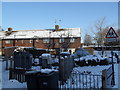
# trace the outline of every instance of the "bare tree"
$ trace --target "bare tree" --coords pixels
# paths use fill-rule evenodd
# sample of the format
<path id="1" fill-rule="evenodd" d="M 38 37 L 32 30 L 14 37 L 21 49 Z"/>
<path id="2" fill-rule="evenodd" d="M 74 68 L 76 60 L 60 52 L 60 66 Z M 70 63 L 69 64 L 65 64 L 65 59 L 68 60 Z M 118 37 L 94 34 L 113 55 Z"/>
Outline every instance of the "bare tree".
<path id="1" fill-rule="evenodd" d="M 97 32 L 95 37 L 93 38 L 96 39 L 97 44 L 99 45 L 105 45 L 103 44 L 107 43 L 106 38 L 105 38 L 107 31 L 108 33 L 109 27 L 105 27 L 107 28 L 103 28 L 102 31 Z M 101 43 L 102 41 L 102 44 Z"/>
<path id="2" fill-rule="evenodd" d="M 96 33 L 95 40 L 97 41 L 98 47 L 100 44 L 102 51 L 102 55 L 103 57 L 104 49 L 103 51 L 104 39 L 105 35 L 103 33 L 106 27 L 106 23 L 105 25 L 106 21 L 106 18 L 104 17 L 100 19 L 95 23 L 95 27 L 97 31 L 98 29 L 97 35 Z"/>
<path id="3" fill-rule="evenodd" d="M 90 35 L 86 34 L 84 40 L 84 44 L 88 46 L 88 45 L 92 44 L 92 37 Z"/>
<path id="4" fill-rule="evenodd" d="M 67 51 L 70 45 L 70 38 L 71 34 L 70 36 L 69 31 L 67 34 L 63 33 L 64 34 L 59 35 L 61 40 L 61 42 L 59 42 L 60 48 L 64 49 L 64 51 Z"/>
<path id="5" fill-rule="evenodd" d="M 105 22 L 106 18 L 104 17 L 100 19 L 96 22 L 95 27 L 97 31 L 98 29 L 97 38 L 96 36 L 98 44 L 100 44 L 102 46 L 104 43 L 104 39 L 103 41 L 104 37 L 103 30 L 106 28 L 105 25 L 106 20 Z"/>
<path id="6" fill-rule="evenodd" d="M 67 51 L 70 45 L 70 41 L 71 35 L 70 35 L 68 31 L 68 33 L 64 33 L 63 29 L 58 30 L 60 31 L 53 31 L 56 32 L 56 33 L 59 37 L 59 39 L 57 43 L 55 43 L 54 38 L 52 38 L 50 37 L 51 35 L 50 34 L 54 32 L 50 32 L 49 35 L 49 36 L 48 38 L 44 39 L 43 38 L 43 42 L 46 48 L 47 46 L 49 52 L 49 49 L 54 49 L 55 48 L 55 44 L 59 44 L 60 51 L 63 51 L 61 50 L 66 51 Z"/>

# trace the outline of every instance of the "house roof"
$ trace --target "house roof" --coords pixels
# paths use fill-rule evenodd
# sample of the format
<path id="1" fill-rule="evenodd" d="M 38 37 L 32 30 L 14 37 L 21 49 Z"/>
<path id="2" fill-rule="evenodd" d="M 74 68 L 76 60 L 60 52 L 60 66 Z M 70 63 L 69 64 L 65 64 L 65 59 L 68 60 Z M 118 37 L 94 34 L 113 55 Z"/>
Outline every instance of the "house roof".
<path id="1" fill-rule="evenodd" d="M 63 29 L 59 30 L 61 31 L 55 31 L 51 29 L 50 31 L 50 29 L 38 30 L 19 30 L 8 32 L 10 31 L 0 31 L 0 38 L 7 39 L 16 39 L 31 38 L 45 38 L 49 37 L 53 38 L 68 37 L 68 36 L 71 37 L 80 37 L 80 28 L 65 28 Z"/>
<path id="2" fill-rule="evenodd" d="M 5 31 L 0 31 L 0 39 L 4 38 L 5 36 Z"/>

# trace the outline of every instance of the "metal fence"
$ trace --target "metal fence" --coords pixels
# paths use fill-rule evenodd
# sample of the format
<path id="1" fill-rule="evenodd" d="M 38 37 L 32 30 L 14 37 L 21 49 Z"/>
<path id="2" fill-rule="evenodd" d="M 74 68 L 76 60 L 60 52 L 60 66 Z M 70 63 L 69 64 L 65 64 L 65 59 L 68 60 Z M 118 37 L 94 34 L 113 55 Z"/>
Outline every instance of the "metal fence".
<path id="1" fill-rule="evenodd" d="M 70 75 L 66 82 L 64 84 L 62 81 L 58 81 L 58 85 L 59 89 L 102 89 L 102 75 L 96 75 L 98 74 L 94 75 L 96 74 L 86 73 L 82 73 L 77 71 L 73 71 Z M 10 76 L 9 74 L 9 79 L 15 79 L 19 81 L 20 82 L 26 82 L 25 78 L 25 74 L 26 70 L 21 70 L 15 69 L 17 70 L 10 70 L 10 74 L 9 72 Z"/>
<path id="2" fill-rule="evenodd" d="M 31 70 L 18 69 L 10 69 L 9 72 L 9 79 L 13 79 L 17 80 L 21 83 L 26 82 L 25 77 L 25 73 L 26 71 L 30 71 Z"/>
<path id="3" fill-rule="evenodd" d="M 77 71 L 73 71 L 70 76 L 68 80 L 67 78 L 67 81 L 63 84 L 60 80 L 59 83 L 59 88 L 62 89 L 67 89 L 65 88 L 70 89 L 85 89 L 90 88 L 88 89 L 93 89 L 97 88 L 98 89 L 102 89 L 102 75 L 95 75 L 87 73 L 81 73 Z"/>
<path id="4" fill-rule="evenodd" d="M 14 56 L 14 60 L 13 58 L 14 64 L 14 68 L 20 68 L 27 69 L 31 69 L 32 63 L 32 55 L 26 52 L 18 52 L 20 53 L 16 53 Z"/>
<path id="5" fill-rule="evenodd" d="M 63 83 L 67 80 L 70 75 L 71 71 L 72 72 L 74 65 L 74 60 L 71 56 L 71 59 L 69 55 L 67 58 L 61 58 L 59 61 L 59 80 L 63 82 L 61 83 Z"/>

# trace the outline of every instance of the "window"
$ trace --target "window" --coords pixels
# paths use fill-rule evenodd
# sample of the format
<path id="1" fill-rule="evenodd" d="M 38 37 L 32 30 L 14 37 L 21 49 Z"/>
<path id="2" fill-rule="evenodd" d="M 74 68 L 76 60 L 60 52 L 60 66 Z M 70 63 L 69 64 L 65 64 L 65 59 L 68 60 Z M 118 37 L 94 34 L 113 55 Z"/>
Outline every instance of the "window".
<path id="1" fill-rule="evenodd" d="M 15 41 L 18 42 L 18 40 Z"/>
<path id="2" fill-rule="evenodd" d="M 37 39 L 36 42 L 39 42 L 39 39 Z"/>
<path id="3" fill-rule="evenodd" d="M 63 43 L 64 42 L 64 38 L 60 39 L 59 38 L 59 43 Z"/>
<path id="4" fill-rule="evenodd" d="M 73 43 L 75 42 L 75 38 L 70 38 L 70 42 Z"/>
<path id="5" fill-rule="evenodd" d="M 6 40 L 5 42 L 6 44 L 10 44 L 12 42 L 10 40 Z"/>
<path id="6" fill-rule="evenodd" d="M 24 42 L 24 40 L 22 40 L 22 45 Z"/>
<path id="7" fill-rule="evenodd" d="M 49 43 L 49 39 L 43 39 L 43 43 Z"/>
<path id="8" fill-rule="evenodd" d="M 32 41 L 34 40 L 30 40 L 30 43 L 34 42 Z"/>

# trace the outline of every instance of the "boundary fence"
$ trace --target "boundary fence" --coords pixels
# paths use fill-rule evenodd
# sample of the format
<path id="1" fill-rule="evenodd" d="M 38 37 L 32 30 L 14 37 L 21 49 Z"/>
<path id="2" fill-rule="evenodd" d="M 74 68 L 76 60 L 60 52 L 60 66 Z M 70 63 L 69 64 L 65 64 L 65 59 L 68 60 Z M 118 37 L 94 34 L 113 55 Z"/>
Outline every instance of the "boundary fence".
<path id="1" fill-rule="evenodd" d="M 68 88 L 72 89 L 70 88 L 76 89 L 81 88 L 82 89 L 86 88 L 93 89 L 95 88 L 100 89 L 102 88 L 102 75 L 93 74 L 89 73 L 82 73 L 78 71 L 73 71 L 70 76 L 68 80 L 63 84 L 61 84 L 63 83 L 59 81 L 59 88 L 61 89 L 65 88 L 64 89 Z"/>

